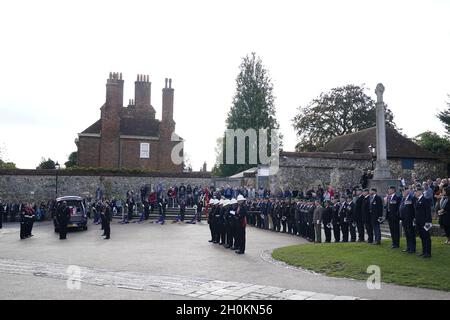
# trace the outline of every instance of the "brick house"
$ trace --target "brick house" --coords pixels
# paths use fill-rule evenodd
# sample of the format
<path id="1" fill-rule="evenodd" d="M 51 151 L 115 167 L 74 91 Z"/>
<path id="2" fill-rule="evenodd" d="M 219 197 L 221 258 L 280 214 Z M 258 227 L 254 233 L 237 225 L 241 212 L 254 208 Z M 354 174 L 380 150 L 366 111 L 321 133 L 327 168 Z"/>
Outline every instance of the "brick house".
<path id="1" fill-rule="evenodd" d="M 79 134 L 76 142 L 78 149 L 78 167 L 91 167 L 139 169 L 143 169 L 161 172 L 182 172 L 182 163 L 173 163 L 171 155 L 173 147 L 181 142 L 181 138 L 175 135 L 175 122 L 173 118 L 173 110 L 174 92 L 171 79 L 165 79 L 165 86 L 162 90 L 162 120 L 155 119 L 155 110 L 151 104 L 151 83 L 148 75 L 138 75 L 135 84 L 135 98 L 129 100 L 128 106 L 123 106 L 123 95 L 124 81 L 121 73 L 110 73 L 106 86 L 106 100 L 101 109 L 101 118 Z M 183 155 L 182 148 L 179 154 L 181 159 Z"/>

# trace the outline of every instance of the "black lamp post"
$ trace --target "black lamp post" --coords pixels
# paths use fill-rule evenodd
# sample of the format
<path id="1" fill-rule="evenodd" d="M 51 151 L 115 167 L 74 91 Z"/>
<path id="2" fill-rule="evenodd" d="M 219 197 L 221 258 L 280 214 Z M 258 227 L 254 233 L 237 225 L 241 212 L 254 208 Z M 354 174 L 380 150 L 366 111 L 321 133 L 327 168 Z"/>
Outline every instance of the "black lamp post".
<path id="1" fill-rule="evenodd" d="M 58 172 L 60 168 L 60 166 L 58 162 L 55 163 L 56 175 L 56 183 L 55 196 L 55 200 L 58 196 Z"/>
<path id="2" fill-rule="evenodd" d="M 369 150 L 370 154 L 371 152 L 371 168 L 372 172 L 374 170 L 374 166 L 375 152 L 376 150 L 374 146 L 370 145 L 368 146 Z"/>

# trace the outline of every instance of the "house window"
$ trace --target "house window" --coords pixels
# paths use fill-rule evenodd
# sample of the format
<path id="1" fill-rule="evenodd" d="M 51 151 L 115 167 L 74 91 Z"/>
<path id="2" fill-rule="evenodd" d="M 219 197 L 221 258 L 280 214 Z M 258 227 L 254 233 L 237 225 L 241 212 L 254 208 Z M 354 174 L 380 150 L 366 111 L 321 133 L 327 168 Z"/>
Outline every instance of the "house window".
<path id="1" fill-rule="evenodd" d="M 414 168 L 414 160 L 412 159 L 402 159 L 402 169 L 407 170 L 413 170 Z"/>
<path id="2" fill-rule="evenodd" d="M 148 159 L 150 155 L 150 144 L 148 143 L 140 143 L 140 158 L 146 158 Z"/>

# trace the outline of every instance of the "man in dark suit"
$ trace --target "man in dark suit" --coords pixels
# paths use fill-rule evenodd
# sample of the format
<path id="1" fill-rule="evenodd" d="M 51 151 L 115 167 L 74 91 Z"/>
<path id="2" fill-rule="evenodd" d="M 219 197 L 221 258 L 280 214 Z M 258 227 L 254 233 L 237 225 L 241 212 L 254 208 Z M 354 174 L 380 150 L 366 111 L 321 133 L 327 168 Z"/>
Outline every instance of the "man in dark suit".
<path id="1" fill-rule="evenodd" d="M 340 207 L 338 211 L 338 213 L 340 224 L 342 235 L 342 242 L 348 242 L 349 238 L 349 222 L 347 216 L 347 209 L 351 210 L 351 206 L 349 209 L 345 198 L 342 198 L 341 201 Z"/>
<path id="2" fill-rule="evenodd" d="M 423 196 L 423 187 L 417 187 L 415 193 L 416 201 L 414 206 L 415 208 L 415 222 L 417 230 L 421 239 L 423 251 L 420 255 L 424 258 L 431 258 L 431 239 L 430 232 L 432 225 L 431 207 L 430 200 Z"/>
<path id="3" fill-rule="evenodd" d="M 394 248 L 399 248 L 400 244 L 400 220 L 399 209 L 401 201 L 400 197 L 396 195 L 396 190 L 395 186 L 389 186 L 386 204 L 386 217 L 388 221 L 389 225 L 390 232 L 391 234 L 392 244 L 391 248 L 396 249 Z"/>
<path id="4" fill-rule="evenodd" d="M 375 188 L 370 189 L 369 206 L 370 218 L 373 229 L 375 240 L 374 245 L 381 245 L 381 234 L 380 225 L 383 220 L 383 201 L 381 197 L 377 193 L 377 189 Z"/>
<path id="5" fill-rule="evenodd" d="M 414 208 L 415 198 L 409 189 L 404 189 L 402 195 L 403 195 L 399 210 L 403 228 L 404 230 L 407 246 L 406 250 L 403 250 L 403 252 L 412 253 L 416 253 L 416 231 L 414 226 L 414 222 L 415 210 Z"/>
<path id="6" fill-rule="evenodd" d="M 364 242 L 365 240 L 364 224 L 363 219 L 363 209 L 364 195 L 362 194 L 362 190 L 363 189 L 360 188 L 356 189 L 356 193 L 354 217 L 354 221 L 356 224 L 357 229 L 358 233 L 358 242 Z"/>
<path id="7" fill-rule="evenodd" d="M 103 207 L 104 213 L 104 232 L 105 238 L 103 239 L 110 239 L 110 223 L 112 219 L 112 210 L 109 202 L 107 200 Z"/>
<path id="8" fill-rule="evenodd" d="M 56 219 L 57 219 L 60 237 L 61 240 L 66 239 L 67 229 L 67 225 L 70 219 L 70 210 L 68 206 L 66 201 L 65 201 L 60 205 L 58 206 Z"/>

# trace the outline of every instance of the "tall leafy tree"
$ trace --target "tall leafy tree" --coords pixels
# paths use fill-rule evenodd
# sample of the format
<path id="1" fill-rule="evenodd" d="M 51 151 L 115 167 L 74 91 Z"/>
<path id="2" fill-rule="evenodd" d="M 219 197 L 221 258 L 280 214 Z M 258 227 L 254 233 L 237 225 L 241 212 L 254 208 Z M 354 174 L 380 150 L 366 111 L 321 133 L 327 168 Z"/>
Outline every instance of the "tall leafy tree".
<path id="1" fill-rule="evenodd" d="M 65 162 L 65 167 L 68 168 L 74 167 L 77 166 L 77 151 L 74 151 L 69 155 L 68 160 L 69 161 Z"/>
<path id="2" fill-rule="evenodd" d="M 443 111 L 440 112 L 437 116 L 439 119 L 444 125 L 448 135 L 450 135 L 450 99 L 449 102 L 447 102 L 447 109 Z M 450 94 L 449 97 L 450 98 Z"/>
<path id="3" fill-rule="evenodd" d="M 445 156 L 450 159 L 450 139 L 443 137 L 439 136 L 436 132 L 426 131 L 413 138 L 414 141 L 421 146 L 426 149 L 437 154 Z"/>
<path id="4" fill-rule="evenodd" d="M 4 159 L 5 155 L 4 156 L 4 152 L 1 147 L 0 150 L 0 169 L 14 169 L 16 168 L 16 164 L 12 162 L 8 161 Z"/>
<path id="5" fill-rule="evenodd" d="M 42 158 L 40 164 L 38 165 L 36 169 L 54 169 L 56 168 L 56 164 L 52 159 L 48 158 L 49 159 Z"/>
<path id="6" fill-rule="evenodd" d="M 232 106 L 227 116 L 226 125 L 227 129 L 241 129 L 245 131 L 249 129 L 255 129 L 257 133 L 259 129 L 269 129 L 268 148 L 268 152 L 271 153 L 270 137 L 272 130 L 280 128 L 276 118 L 276 114 L 273 91 L 273 85 L 267 69 L 264 66 L 260 57 L 257 57 L 255 53 L 251 53 L 242 59 L 240 67 L 239 73 L 236 79 L 236 92 L 234 96 Z M 216 163 L 213 172 L 218 175 L 224 176 L 228 176 L 255 166 L 256 164 L 249 163 L 249 159 L 246 159 L 246 164 L 236 164 L 236 145 L 235 147 L 235 164 L 221 164 Z M 251 148 L 255 148 L 258 155 L 257 163 L 260 163 L 259 154 L 259 137 L 257 134 L 257 144 L 251 146 L 247 140 L 245 149 L 246 155 Z M 226 153 L 226 143 L 225 138 L 220 143 L 219 148 L 223 148 L 222 156 L 225 163 Z M 279 142 L 283 138 L 280 136 Z"/>
<path id="7" fill-rule="evenodd" d="M 293 125 L 297 133 L 299 141 L 296 147 L 297 151 L 317 151 L 333 138 L 338 136 L 355 132 L 364 129 L 372 127 L 376 125 L 376 110 L 375 101 L 365 93 L 366 89 L 364 85 L 360 86 L 350 84 L 345 86 L 338 87 L 322 93 L 305 106 L 299 107 L 297 115 L 293 119 Z M 390 126 L 395 127 L 392 113 L 386 106 L 386 123 Z"/>

